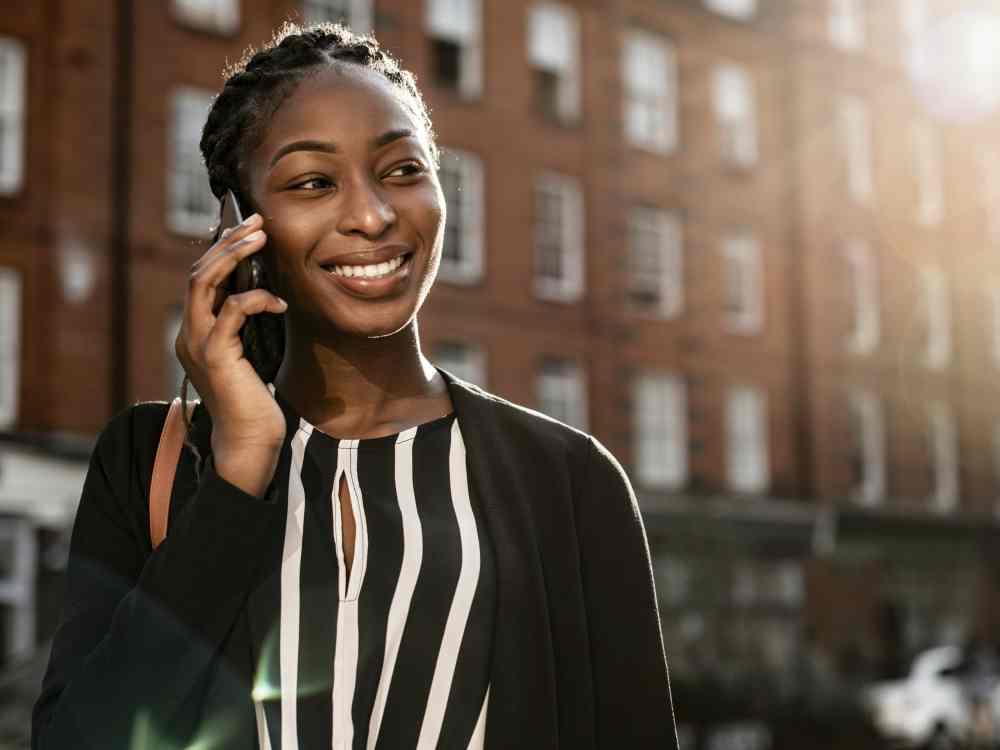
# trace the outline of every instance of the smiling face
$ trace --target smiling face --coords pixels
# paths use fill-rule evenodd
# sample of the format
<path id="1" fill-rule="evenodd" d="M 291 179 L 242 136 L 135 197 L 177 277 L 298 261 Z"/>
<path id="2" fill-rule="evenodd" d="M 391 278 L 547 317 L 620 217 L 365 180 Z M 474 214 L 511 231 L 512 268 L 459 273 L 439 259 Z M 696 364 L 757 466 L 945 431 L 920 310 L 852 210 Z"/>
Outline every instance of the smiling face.
<path id="1" fill-rule="evenodd" d="M 350 63 L 338 63 L 304 80 L 278 109 L 258 147 L 250 154 L 246 171 L 250 196 L 263 218 L 269 244 L 262 254 L 276 293 L 287 299 L 289 324 L 318 339 L 341 335 L 369 338 L 390 335 L 410 324 L 436 278 L 444 232 L 445 203 L 432 158 L 430 138 L 404 99 L 405 95 L 378 73 Z M 388 262 L 391 270 L 403 256 L 403 264 L 383 278 L 368 278 L 377 263 Z"/>

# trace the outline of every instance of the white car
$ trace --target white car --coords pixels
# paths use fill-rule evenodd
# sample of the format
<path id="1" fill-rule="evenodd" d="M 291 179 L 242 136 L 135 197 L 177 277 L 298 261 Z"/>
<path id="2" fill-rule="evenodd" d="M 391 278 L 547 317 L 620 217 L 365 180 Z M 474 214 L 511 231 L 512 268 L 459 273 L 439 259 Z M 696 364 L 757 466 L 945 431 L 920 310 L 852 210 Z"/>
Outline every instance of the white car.
<path id="1" fill-rule="evenodd" d="M 997 722 L 1000 694 L 996 687 L 996 675 L 985 675 L 988 680 L 987 698 L 990 709 L 986 718 L 987 727 L 974 728 L 975 717 L 970 697 L 971 671 L 961 647 L 944 645 L 923 652 L 914 659 L 910 672 L 904 679 L 872 684 L 863 692 L 863 702 L 877 730 L 885 736 L 910 747 L 952 748 L 975 737 L 982 738 Z M 978 687 L 982 689 L 984 675 L 980 672 L 976 678 Z"/>

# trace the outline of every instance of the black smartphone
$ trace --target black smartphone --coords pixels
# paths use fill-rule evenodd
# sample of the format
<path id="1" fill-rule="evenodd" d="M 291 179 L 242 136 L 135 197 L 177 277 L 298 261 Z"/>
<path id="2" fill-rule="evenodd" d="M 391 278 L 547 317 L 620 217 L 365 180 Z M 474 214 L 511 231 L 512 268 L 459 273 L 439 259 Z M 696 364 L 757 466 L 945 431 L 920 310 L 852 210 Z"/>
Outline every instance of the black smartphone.
<path id="1" fill-rule="evenodd" d="M 263 269 L 257 253 L 240 261 L 230 278 L 228 289 L 230 293 L 240 293 L 259 288 L 263 285 Z M 229 189 L 223 199 L 220 232 L 237 226 L 243 222 L 244 217 L 235 194 Z"/>
<path id="2" fill-rule="evenodd" d="M 282 316 L 270 312 L 249 316 L 239 332 L 245 356 L 265 383 L 270 383 L 278 371 L 284 352 L 284 327 Z M 240 261 L 227 282 L 228 294 L 237 294 L 259 288 L 273 291 L 268 282 L 260 255 L 262 250 Z M 244 215 L 235 195 L 230 189 L 222 199 L 220 231 L 242 224 Z"/>

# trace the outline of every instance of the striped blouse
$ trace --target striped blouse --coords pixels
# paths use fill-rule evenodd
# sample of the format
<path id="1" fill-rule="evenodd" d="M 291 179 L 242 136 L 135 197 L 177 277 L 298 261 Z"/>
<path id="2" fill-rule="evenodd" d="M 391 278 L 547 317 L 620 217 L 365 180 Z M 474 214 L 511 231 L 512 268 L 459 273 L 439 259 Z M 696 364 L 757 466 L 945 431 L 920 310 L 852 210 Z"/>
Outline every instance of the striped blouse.
<path id="1" fill-rule="evenodd" d="M 467 481 L 465 446 L 454 412 L 391 436 L 341 440 L 321 432 L 297 414 L 271 384 L 270 389 L 297 430 L 291 437 L 291 460 L 286 478 L 288 503 L 280 575 L 280 616 L 276 630 L 262 651 L 255 678 L 254 697 L 260 750 L 328 747 L 337 750 L 375 750 L 407 748 L 483 748 L 495 607 L 495 573 L 493 553 L 480 509 Z M 353 562 L 345 572 L 341 509 L 336 491 L 343 475 L 349 490 L 355 526 Z"/>

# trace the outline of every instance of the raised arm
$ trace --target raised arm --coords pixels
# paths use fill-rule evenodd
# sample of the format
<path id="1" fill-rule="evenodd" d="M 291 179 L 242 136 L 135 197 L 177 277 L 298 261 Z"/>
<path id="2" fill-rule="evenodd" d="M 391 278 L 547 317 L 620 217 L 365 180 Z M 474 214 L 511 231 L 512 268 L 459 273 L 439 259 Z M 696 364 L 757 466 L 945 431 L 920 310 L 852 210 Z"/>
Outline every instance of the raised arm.
<path id="1" fill-rule="evenodd" d="M 102 433 L 92 455 L 72 533 L 63 617 L 53 644 L 41 694 L 32 713 L 32 750 L 150 747 L 171 747 L 191 729 L 179 721 L 185 701 L 191 699 L 217 664 L 219 652 L 233 626 L 259 567 L 259 548 L 267 528 L 280 520 L 280 510 L 272 495 L 260 500 L 221 478 L 209 464 L 195 494 L 172 523 L 166 540 L 151 554 L 145 489 L 148 473 L 137 469 L 133 444 L 136 433 L 157 433 L 165 417 L 165 405 L 134 406 L 114 418 Z"/>
<path id="2" fill-rule="evenodd" d="M 648 545 L 634 491 L 618 460 L 598 441 L 590 437 L 577 516 L 596 701 L 597 747 L 604 749 L 661 750 L 677 748 L 676 731 Z"/>

